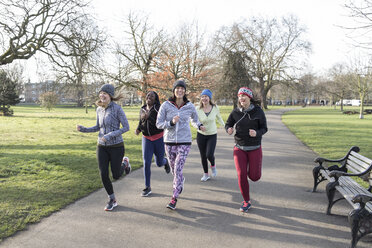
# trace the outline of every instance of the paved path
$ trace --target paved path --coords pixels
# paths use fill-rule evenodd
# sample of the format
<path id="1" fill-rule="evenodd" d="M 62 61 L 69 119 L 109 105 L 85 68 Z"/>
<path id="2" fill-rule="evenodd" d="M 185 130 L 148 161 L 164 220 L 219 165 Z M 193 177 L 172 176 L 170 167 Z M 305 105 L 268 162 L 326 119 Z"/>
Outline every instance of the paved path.
<path id="1" fill-rule="evenodd" d="M 49 247 L 87 247 L 91 248 L 112 247 L 148 248 L 153 247 L 215 247 L 304 248 L 344 248 L 349 246 L 350 232 L 347 221 L 347 214 L 350 209 L 346 204 L 338 204 L 333 208 L 334 215 L 328 217 L 325 213 L 327 199 L 324 192 L 324 183 L 319 186 L 320 193 L 311 193 L 313 160 L 316 155 L 299 141 L 281 122 L 282 110 L 275 110 L 267 113 L 269 131 L 263 138 L 263 175 L 260 181 L 251 184 L 252 209 L 247 213 L 240 213 L 239 209 L 242 198 L 239 191 L 232 155 L 233 137 L 228 135 L 220 128 L 216 153 L 218 177 L 207 182 L 200 182 L 202 169 L 196 144 L 193 145 L 184 170 L 186 179 L 184 191 L 178 200 L 176 212 L 165 207 L 170 199 L 172 190 L 172 176 L 165 174 L 163 168 L 152 167 L 152 196 L 147 198 L 139 197 L 143 186 L 142 170 L 137 170 L 113 184 L 120 205 L 112 212 L 103 211 L 106 195 L 103 189 L 99 190 L 61 210 L 0 243 L 0 247 L 33 247 L 38 248 Z M 371 242 L 359 242 L 359 247 L 371 247 Z"/>

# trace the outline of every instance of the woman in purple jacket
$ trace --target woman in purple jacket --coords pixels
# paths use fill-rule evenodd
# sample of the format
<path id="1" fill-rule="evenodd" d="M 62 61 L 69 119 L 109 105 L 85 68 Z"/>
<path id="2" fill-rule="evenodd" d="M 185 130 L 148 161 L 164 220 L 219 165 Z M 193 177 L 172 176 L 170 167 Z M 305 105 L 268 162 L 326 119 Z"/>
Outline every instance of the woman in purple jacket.
<path id="1" fill-rule="evenodd" d="M 109 84 L 105 84 L 100 88 L 99 95 L 99 100 L 95 103 L 98 107 L 96 111 L 97 120 L 95 126 L 88 128 L 77 124 L 77 130 L 81 132 L 95 132 L 99 131 L 97 145 L 97 158 L 102 182 L 107 193 L 109 200 L 104 210 L 106 211 L 110 211 L 117 206 L 117 203 L 113 189 L 112 183 L 109 177 L 109 164 L 111 164 L 111 171 L 114 179 L 119 179 L 126 169 L 122 163 L 125 151 L 122 134 L 129 130 L 129 124 L 123 109 L 117 104 L 113 102 L 121 99 L 121 95 L 114 97 L 115 90 L 113 85 Z M 119 127 L 121 123 L 122 128 Z"/>

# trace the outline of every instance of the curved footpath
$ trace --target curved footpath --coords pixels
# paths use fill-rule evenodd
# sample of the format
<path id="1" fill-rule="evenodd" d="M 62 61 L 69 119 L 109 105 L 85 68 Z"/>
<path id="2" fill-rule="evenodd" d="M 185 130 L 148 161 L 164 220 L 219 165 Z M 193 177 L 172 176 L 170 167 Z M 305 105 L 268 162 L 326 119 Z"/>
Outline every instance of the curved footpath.
<path id="1" fill-rule="evenodd" d="M 328 216 L 325 213 L 327 202 L 324 183 L 319 186 L 319 193 L 310 193 L 313 183 L 312 174 L 313 160 L 317 155 L 298 140 L 281 122 L 281 115 L 284 110 L 275 110 L 267 112 L 269 132 L 263 138 L 263 174 L 261 180 L 251 184 L 252 209 L 247 213 L 238 212 L 242 200 L 237 183 L 237 178 L 232 155 L 233 137 L 226 134 L 223 129 L 219 129 L 216 156 L 218 172 L 217 178 L 201 183 L 202 170 L 198 149 L 194 142 L 184 170 L 186 179 L 185 188 L 178 201 L 176 212 L 165 207 L 171 197 L 172 187 L 172 176 L 165 174 L 163 168 L 152 167 L 152 195 L 146 198 L 140 196 L 144 183 L 142 168 L 114 183 L 119 206 L 112 212 L 103 211 L 106 199 L 106 195 L 103 189 L 97 191 L 57 212 L 0 243 L 0 247 L 33 247 L 38 248 L 49 247 L 87 247 L 91 248 L 112 247 L 134 247 L 138 248 L 161 247 L 222 247 L 313 248 L 344 248 L 350 245 L 350 231 L 347 220 L 347 214 L 350 210 L 348 204 L 340 202 L 333 209 L 334 215 Z M 371 242 L 359 241 L 358 247 L 371 247 Z"/>

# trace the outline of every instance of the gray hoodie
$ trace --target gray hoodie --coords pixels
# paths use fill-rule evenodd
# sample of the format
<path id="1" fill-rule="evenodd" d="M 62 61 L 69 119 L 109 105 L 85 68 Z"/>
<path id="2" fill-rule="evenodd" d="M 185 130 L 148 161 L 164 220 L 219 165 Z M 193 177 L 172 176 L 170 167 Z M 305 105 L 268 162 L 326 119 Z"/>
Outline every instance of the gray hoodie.
<path id="1" fill-rule="evenodd" d="M 115 145 L 123 142 L 122 134 L 129 130 L 129 124 L 125 114 L 123 110 L 120 106 L 113 102 L 111 102 L 106 109 L 102 107 L 98 107 L 96 112 L 97 116 L 96 125 L 92 127 L 87 128 L 82 126 L 80 130 L 82 132 L 95 132 L 99 131 L 98 140 L 98 144 L 105 146 Z M 103 137 L 108 141 L 104 142 L 101 139 Z M 123 126 L 120 129 L 120 123 Z"/>
<path id="2" fill-rule="evenodd" d="M 177 144 L 182 143 L 190 143 L 191 145 L 192 139 L 189 121 L 195 128 L 199 128 L 201 124 L 198 120 L 198 115 L 196 111 L 195 106 L 190 102 L 188 102 L 180 108 L 179 108 L 173 103 L 169 101 L 165 101 L 161 106 L 157 117 L 156 126 L 160 129 L 164 129 L 164 142 Z M 170 124 L 174 116 L 180 116 L 179 122 L 174 125 Z"/>

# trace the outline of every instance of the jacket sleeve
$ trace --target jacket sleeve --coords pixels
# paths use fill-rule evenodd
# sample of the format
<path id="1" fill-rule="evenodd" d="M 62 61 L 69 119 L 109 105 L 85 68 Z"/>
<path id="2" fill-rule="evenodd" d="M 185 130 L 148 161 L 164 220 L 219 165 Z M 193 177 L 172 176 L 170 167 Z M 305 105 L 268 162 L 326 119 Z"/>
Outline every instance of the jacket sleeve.
<path id="1" fill-rule="evenodd" d="M 225 124 L 220 114 L 219 108 L 218 108 L 216 104 L 217 115 L 216 113 L 216 118 L 218 122 L 219 122 L 221 126 L 224 126 Z"/>
<path id="2" fill-rule="evenodd" d="M 192 103 L 191 116 L 190 114 L 191 122 L 192 126 L 198 129 L 199 129 L 202 124 L 200 122 L 198 116 L 198 114 L 194 105 Z"/>
<path id="3" fill-rule="evenodd" d="M 235 120 L 233 116 L 233 112 L 235 111 L 232 111 L 229 116 L 225 124 L 225 129 L 227 133 L 227 130 L 235 125 Z"/>
<path id="4" fill-rule="evenodd" d="M 90 132 L 95 132 L 99 131 L 100 127 L 99 126 L 99 120 L 98 111 L 97 109 L 96 116 L 96 125 L 94 126 L 86 128 L 88 127 L 85 127 L 81 126 L 80 131 L 81 132 L 87 133 Z"/>
<path id="5" fill-rule="evenodd" d="M 122 128 L 120 128 L 117 130 L 111 132 L 103 136 L 107 140 L 111 140 L 111 139 L 120 135 L 128 131 L 129 131 L 129 124 L 125 114 L 123 110 L 119 105 L 117 109 L 118 113 L 117 112 L 118 116 L 120 122 L 122 126 Z"/>
<path id="6" fill-rule="evenodd" d="M 261 111 L 259 121 L 259 128 L 260 129 L 256 130 L 257 134 L 257 136 L 263 136 L 268 130 L 267 126 L 266 117 L 264 112 L 261 108 Z"/>
<path id="7" fill-rule="evenodd" d="M 164 102 L 161 106 L 158 113 L 156 123 L 157 128 L 160 129 L 164 129 L 172 127 L 171 122 L 166 120 L 166 110 L 167 112 L 166 106 L 167 102 Z"/>

